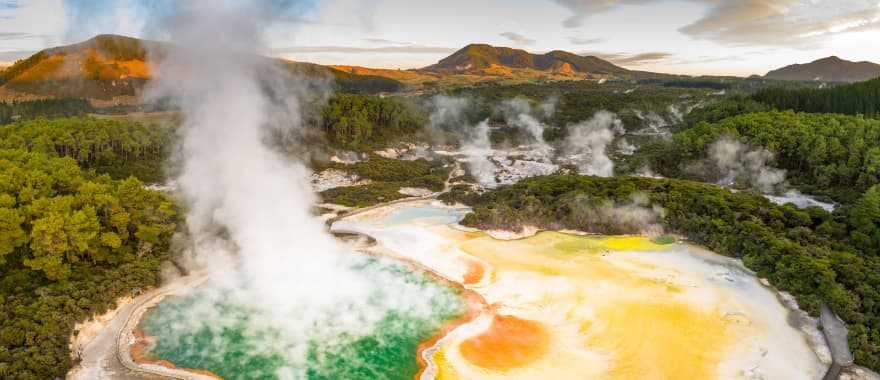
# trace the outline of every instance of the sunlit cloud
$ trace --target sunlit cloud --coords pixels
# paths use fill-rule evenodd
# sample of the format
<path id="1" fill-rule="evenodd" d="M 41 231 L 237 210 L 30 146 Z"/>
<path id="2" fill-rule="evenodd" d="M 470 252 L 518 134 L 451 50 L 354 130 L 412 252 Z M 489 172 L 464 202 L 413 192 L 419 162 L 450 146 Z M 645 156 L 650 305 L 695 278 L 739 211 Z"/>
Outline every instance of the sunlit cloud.
<path id="1" fill-rule="evenodd" d="M 515 44 L 520 45 L 532 45 L 536 42 L 535 40 L 514 32 L 504 32 L 499 35 L 509 40 Z"/>
<path id="2" fill-rule="evenodd" d="M 570 37 L 569 42 L 575 45 L 585 45 L 596 44 L 601 43 L 606 41 L 605 39 L 601 38 L 588 38 L 574 37 Z"/>
<path id="3" fill-rule="evenodd" d="M 457 49 L 455 48 L 415 45 L 407 45 L 403 46 L 360 47 L 354 46 L 293 46 L 273 49 L 273 52 L 278 54 L 297 53 L 414 53 L 421 54 L 452 53 Z"/>
<path id="4" fill-rule="evenodd" d="M 581 55 L 590 56 L 595 56 L 611 62 L 618 65 L 627 66 L 637 66 L 665 61 L 669 60 L 670 58 L 674 57 L 674 54 L 666 52 L 654 52 L 632 53 L 619 52 L 613 53 L 588 51 L 580 53 Z"/>
<path id="5" fill-rule="evenodd" d="M 696 39 L 707 40 L 734 46 L 783 46 L 806 47 L 825 42 L 830 36 L 859 31 L 880 30 L 880 3 L 876 0 L 689 0 L 694 3 L 705 4 L 707 11 L 693 22 L 680 28 L 679 32 Z M 582 26 L 585 20 L 624 5 L 643 5 L 658 1 L 652 0 L 552 0 L 570 10 L 573 15 L 562 21 L 565 27 L 574 28 Z"/>

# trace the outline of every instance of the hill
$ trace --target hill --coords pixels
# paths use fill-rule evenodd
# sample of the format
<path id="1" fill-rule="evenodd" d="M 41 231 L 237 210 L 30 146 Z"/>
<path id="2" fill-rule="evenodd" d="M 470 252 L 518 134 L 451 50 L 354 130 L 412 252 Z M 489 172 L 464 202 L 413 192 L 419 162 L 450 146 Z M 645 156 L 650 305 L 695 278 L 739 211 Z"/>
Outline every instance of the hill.
<path id="1" fill-rule="evenodd" d="M 533 54 L 524 50 L 480 44 L 470 44 L 435 64 L 422 69 L 422 71 L 445 73 L 479 73 L 499 68 L 518 69 L 528 69 L 563 74 L 573 74 L 604 75 L 611 76 L 630 73 L 630 71 L 594 56 L 579 56 L 575 54 L 563 51 L 554 51 L 544 54 Z"/>
<path id="2" fill-rule="evenodd" d="M 42 50 L 28 58 L 18 61 L 0 73 L 0 100 L 20 99 L 78 97 L 87 98 L 98 106 L 136 103 L 144 86 L 151 78 L 149 59 L 159 59 L 174 45 L 115 35 L 99 35 L 89 40 L 75 44 Z M 399 90 L 402 86 L 400 82 L 384 77 L 359 75 L 313 64 L 280 60 L 281 64 L 293 71 L 311 76 L 332 76 L 339 90 L 350 92 L 387 92 Z"/>
<path id="3" fill-rule="evenodd" d="M 855 82 L 868 80 L 880 77 L 880 65 L 868 61 L 857 62 L 847 61 L 835 56 L 831 56 L 805 64 L 797 64 L 791 65 L 775 70 L 768 72 L 764 77 L 771 79 L 805 81 L 846 82 Z"/>

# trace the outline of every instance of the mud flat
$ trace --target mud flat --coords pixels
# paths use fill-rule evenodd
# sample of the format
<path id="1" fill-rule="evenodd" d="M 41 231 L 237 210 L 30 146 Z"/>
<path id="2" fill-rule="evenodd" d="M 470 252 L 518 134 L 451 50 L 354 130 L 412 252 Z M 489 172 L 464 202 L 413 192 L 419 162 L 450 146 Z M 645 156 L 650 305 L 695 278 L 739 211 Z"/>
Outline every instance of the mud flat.
<path id="1" fill-rule="evenodd" d="M 481 232 L 450 228 L 465 211 L 426 202 L 371 210 L 337 222 L 333 227 L 367 234 L 396 255 L 418 263 L 482 296 L 488 306 L 470 321 L 459 325 L 422 352 L 426 366 L 421 379 L 547 379 L 666 379 L 677 378 L 700 379 L 820 379 L 826 370 L 827 348 L 789 322 L 790 310 L 781 304 L 774 290 L 765 286 L 737 261 L 685 244 L 658 245 L 643 237 L 580 236 L 546 231 L 517 240 L 499 240 Z"/>

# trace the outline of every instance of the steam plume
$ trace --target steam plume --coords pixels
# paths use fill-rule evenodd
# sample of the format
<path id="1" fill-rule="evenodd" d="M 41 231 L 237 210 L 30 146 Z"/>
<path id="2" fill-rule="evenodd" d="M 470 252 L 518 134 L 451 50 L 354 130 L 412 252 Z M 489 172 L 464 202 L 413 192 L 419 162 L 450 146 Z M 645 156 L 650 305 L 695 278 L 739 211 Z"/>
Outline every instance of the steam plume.
<path id="1" fill-rule="evenodd" d="M 622 121 L 613 113 L 606 111 L 598 111 L 591 119 L 568 127 L 568 136 L 565 142 L 566 151 L 578 167 L 580 172 L 584 174 L 605 177 L 613 176 L 614 164 L 606 153 L 607 145 L 612 142 L 616 133 L 623 133 Z"/>
<path id="2" fill-rule="evenodd" d="M 766 193 L 773 193 L 784 183 L 786 171 L 769 166 L 768 162 L 772 160 L 774 154 L 763 148 L 751 148 L 740 142 L 729 137 L 723 137 L 709 147 L 709 156 L 719 171 L 721 177 L 719 184 L 727 186 L 738 184 L 745 184 Z"/>
<path id="3" fill-rule="evenodd" d="M 500 105 L 500 109 L 504 116 L 507 124 L 522 129 L 528 133 L 532 138 L 537 150 L 543 153 L 548 153 L 552 150 L 545 140 L 544 136 L 545 125 L 536 118 L 530 102 L 527 99 L 520 97 L 503 101 Z M 545 114 L 555 112 L 555 101 L 550 101 L 553 103 L 545 103 L 538 108 Z"/>
<path id="4" fill-rule="evenodd" d="M 247 323 L 251 337 L 270 327 L 278 340 L 265 348 L 285 358 L 285 365 L 273 377 L 304 378 L 306 356 L 310 342 L 333 342 L 340 337 L 357 337 L 368 333 L 390 310 L 414 313 L 428 313 L 434 294 L 423 294 L 421 286 L 407 282 L 384 270 L 354 269 L 363 260 L 324 231 L 323 223 L 308 212 L 315 199 L 309 185 L 309 171 L 302 163 L 286 161 L 268 142 L 275 131 L 301 128 L 301 110 L 296 99 L 314 89 L 272 60 L 258 56 L 265 26 L 273 13 L 272 7 L 253 2 L 237 3 L 222 1 L 209 6 L 199 3 L 179 3 L 177 11 L 163 26 L 175 47 L 166 53 L 157 68 L 153 95 L 171 97 L 180 107 L 184 116 L 182 135 L 183 166 L 178 182 L 188 209 L 187 224 L 194 243 L 196 261 L 207 267 L 213 280 L 204 292 L 215 299 L 202 299 L 193 306 L 193 320 L 179 321 L 180 325 L 215 328 L 205 316 L 218 314 L 211 308 L 222 299 L 254 311 Z"/>
<path id="5" fill-rule="evenodd" d="M 437 95 L 432 98 L 430 104 L 432 111 L 430 118 L 430 128 L 457 132 L 462 137 L 461 148 L 461 153 L 465 155 L 465 160 L 471 173 L 481 186 L 492 188 L 498 185 L 495 176 L 495 165 L 487 158 L 493 154 L 489 133 L 488 121 L 484 120 L 475 126 L 470 125 L 465 112 L 470 106 L 469 100 L 465 98 Z"/>

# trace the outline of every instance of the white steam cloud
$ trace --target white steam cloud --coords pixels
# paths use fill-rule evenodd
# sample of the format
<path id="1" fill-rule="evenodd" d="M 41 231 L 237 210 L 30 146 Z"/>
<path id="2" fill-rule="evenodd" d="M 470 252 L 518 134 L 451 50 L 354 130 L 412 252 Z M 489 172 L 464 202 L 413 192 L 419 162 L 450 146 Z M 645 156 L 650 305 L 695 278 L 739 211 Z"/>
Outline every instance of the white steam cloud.
<path id="1" fill-rule="evenodd" d="M 527 99 L 520 97 L 503 101 L 499 106 L 499 108 L 503 114 L 508 125 L 521 129 L 527 132 L 534 142 L 536 150 L 544 154 L 548 154 L 553 150 L 547 143 L 544 138 L 544 132 L 546 127 L 542 122 L 538 120 L 531 104 Z M 555 98 L 543 103 L 538 106 L 539 111 L 546 117 L 552 116 L 555 111 Z"/>
<path id="2" fill-rule="evenodd" d="M 751 148 L 737 140 L 724 136 L 709 147 L 709 156 L 719 173 L 721 178 L 718 183 L 725 186 L 731 186 L 739 184 L 744 184 L 765 193 L 773 193 L 779 190 L 784 183 L 786 174 L 785 170 L 773 168 L 767 164 L 773 159 L 773 154 L 764 148 Z"/>
<path id="3" fill-rule="evenodd" d="M 472 132 L 466 143 L 462 145 L 461 151 L 465 154 L 469 169 L 471 173 L 479 184 L 484 187 L 495 188 L 498 184 L 495 174 L 496 166 L 487 158 L 493 154 L 489 135 L 488 121 L 484 120 L 472 128 Z"/>
<path id="4" fill-rule="evenodd" d="M 613 140 L 617 133 L 624 133 L 622 121 L 613 113 L 606 111 L 598 111 L 590 120 L 568 126 L 568 136 L 565 142 L 565 150 L 582 174 L 604 177 L 614 176 L 614 163 L 608 156 L 606 152 L 608 146 Z"/>
<path id="5" fill-rule="evenodd" d="M 465 98 L 436 95 L 430 101 L 431 114 L 429 119 L 431 128 L 457 132 L 461 137 L 461 153 L 465 155 L 465 160 L 471 173 L 482 187 L 493 188 L 498 185 L 495 175 L 496 166 L 488 159 L 494 153 L 491 145 L 489 128 L 487 119 L 474 126 L 470 125 L 465 113 L 470 106 L 470 101 Z"/>
<path id="6" fill-rule="evenodd" d="M 572 217 L 577 219 L 569 221 L 584 231 L 608 234 L 639 234 L 651 236 L 661 235 L 664 231 L 661 222 L 667 211 L 658 205 L 651 203 L 649 198 L 645 193 L 635 192 L 630 195 L 630 199 L 626 202 L 615 202 L 608 200 L 602 202 L 597 205 L 586 195 L 575 197 L 570 206 L 572 210 Z"/>
<path id="7" fill-rule="evenodd" d="M 196 261 L 207 267 L 212 278 L 204 294 L 213 294 L 255 311 L 247 322 L 253 337 L 270 326 L 284 343 L 270 346 L 286 360 L 274 378 L 304 378 L 309 341 L 332 342 L 338 336 L 356 337 L 366 335 L 390 311 L 429 314 L 435 295 L 386 271 L 352 268 L 364 259 L 327 233 L 322 222 L 308 211 L 315 199 L 309 184 L 309 170 L 300 162 L 290 162 L 270 147 L 270 136 L 279 130 L 300 128 L 302 123 L 297 98 L 311 88 L 279 67 L 275 61 L 255 55 L 263 46 L 262 36 L 273 11 L 255 2 L 218 2 L 209 7 L 201 3 L 182 3 L 164 26 L 174 46 L 155 69 L 154 96 L 168 96 L 180 106 L 185 119 L 181 130 L 183 163 L 178 182 L 187 207 L 187 224 L 194 243 Z M 183 325 L 214 328 L 210 320 L 198 318 L 195 312 L 192 319 L 178 322 Z M 203 300 L 192 309 L 210 308 L 217 300 Z"/>

